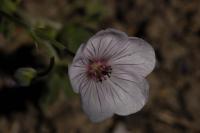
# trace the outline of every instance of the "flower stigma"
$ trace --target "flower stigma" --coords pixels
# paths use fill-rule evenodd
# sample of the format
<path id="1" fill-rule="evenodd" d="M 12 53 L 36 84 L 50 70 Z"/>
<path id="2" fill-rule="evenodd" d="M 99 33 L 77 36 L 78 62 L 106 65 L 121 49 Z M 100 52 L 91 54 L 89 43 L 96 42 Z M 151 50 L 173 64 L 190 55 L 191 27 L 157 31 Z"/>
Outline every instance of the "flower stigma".
<path id="1" fill-rule="evenodd" d="M 110 65 L 108 65 L 107 61 L 106 61 L 102 59 L 97 59 L 99 60 L 90 60 L 90 63 L 88 65 L 88 72 L 87 70 L 88 77 L 97 81 L 102 82 L 102 81 L 107 79 L 107 76 L 109 79 L 112 69 Z"/>

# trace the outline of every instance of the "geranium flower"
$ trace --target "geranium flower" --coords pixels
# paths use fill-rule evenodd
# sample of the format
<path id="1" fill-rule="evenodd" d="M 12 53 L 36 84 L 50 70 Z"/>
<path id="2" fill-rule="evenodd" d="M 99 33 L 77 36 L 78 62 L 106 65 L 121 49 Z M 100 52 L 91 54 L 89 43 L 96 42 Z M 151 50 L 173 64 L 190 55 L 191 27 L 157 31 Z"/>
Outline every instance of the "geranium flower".
<path id="1" fill-rule="evenodd" d="M 92 122 L 98 122 L 110 117 L 114 114 L 123 115 L 128 115 L 136 112 L 142 109 L 147 101 L 148 97 L 149 87 L 148 83 L 145 78 L 154 68 L 155 64 L 155 54 L 153 49 L 150 44 L 143 40 L 139 38 L 135 37 L 129 37 L 123 32 L 117 30 L 111 29 L 107 29 L 99 32 L 89 39 L 86 44 L 82 44 L 78 50 L 74 58 L 72 63 L 69 67 L 69 75 L 70 79 L 73 89 L 76 93 L 80 93 L 81 97 L 82 107 L 84 111 Z"/>

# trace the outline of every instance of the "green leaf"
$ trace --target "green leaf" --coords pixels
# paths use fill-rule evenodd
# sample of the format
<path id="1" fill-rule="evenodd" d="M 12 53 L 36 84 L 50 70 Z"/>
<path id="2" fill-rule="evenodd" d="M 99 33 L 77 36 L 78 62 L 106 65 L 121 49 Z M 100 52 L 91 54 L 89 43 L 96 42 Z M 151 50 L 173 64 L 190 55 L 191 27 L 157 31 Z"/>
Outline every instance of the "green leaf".
<path id="1" fill-rule="evenodd" d="M 0 3 L 0 9 L 8 13 L 12 13 L 16 11 L 20 2 L 20 0 L 12 1 L 14 0 L 0 0 L 1 5 Z"/>
<path id="2" fill-rule="evenodd" d="M 90 32 L 84 28 L 76 24 L 67 24 L 69 25 L 64 26 L 63 30 L 60 33 L 59 39 L 61 42 L 62 43 L 66 45 L 68 49 L 69 50 L 75 53 L 81 44 L 88 40 L 88 39 L 91 35 L 91 32 Z"/>
<path id="3" fill-rule="evenodd" d="M 45 98 L 43 100 L 43 104 L 42 104 L 44 108 L 45 108 L 54 103 L 59 97 L 60 92 L 64 92 L 66 97 L 69 98 L 75 96 L 75 93 L 73 92 L 71 87 L 70 84 L 69 80 L 66 74 L 59 68 L 59 73 L 57 70 L 52 73 L 47 81 L 47 86 L 49 91 Z"/>
<path id="4" fill-rule="evenodd" d="M 55 29 L 49 26 L 48 26 L 41 28 L 37 28 L 34 30 L 38 37 L 42 38 L 43 39 L 50 40 L 55 39 L 57 32 Z"/>
<path id="5" fill-rule="evenodd" d="M 70 77 L 66 76 L 66 84 L 65 82 L 66 86 L 64 89 L 65 93 L 67 97 L 74 97 L 75 95 L 75 94 L 72 89 L 71 84 L 69 80 L 69 78 Z"/>

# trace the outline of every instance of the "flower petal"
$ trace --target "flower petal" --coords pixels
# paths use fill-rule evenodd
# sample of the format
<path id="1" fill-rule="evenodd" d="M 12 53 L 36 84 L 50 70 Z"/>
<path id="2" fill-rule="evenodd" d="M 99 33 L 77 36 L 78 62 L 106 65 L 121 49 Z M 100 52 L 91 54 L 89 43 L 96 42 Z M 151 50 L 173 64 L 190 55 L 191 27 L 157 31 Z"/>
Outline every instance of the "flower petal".
<path id="1" fill-rule="evenodd" d="M 73 60 L 72 65 L 70 65 L 68 70 L 71 83 L 74 91 L 81 94 L 81 98 L 83 110 L 87 114 L 91 121 L 98 122 L 110 117 L 115 113 L 121 115 L 128 115 L 134 113 L 138 111 L 144 106 L 148 99 L 149 87 L 148 82 L 144 78 L 152 71 L 155 66 L 156 61 L 155 56 L 154 50 L 148 43 L 143 40 L 139 38 L 133 37 L 129 37 L 123 32 L 117 30 L 111 29 L 107 29 L 101 31 L 97 33 L 91 38 L 90 38 L 86 44 L 82 44 L 78 50 Z M 103 59 L 108 60 L 107 65 L 112 67 L 111 75 L 101 82 L 97 82 L 94 80 L 88 77 L 87 73 L 89 64 L 93 60 Z"/>
<path id="2" fill-rule="evenodd" d="M 114 52 L 119 50 L 120 45 L 116 45 L 119 44 L 120 44 L 120 42 L 127 39 L 129 37 L 123 32 L 122 32 L 112 29 L 106 29 L 108 30 L 103 30 L 97 33 L 90 39 L 88 41 L 84 50 L 84 54 L 90 57 L 91 58 L 105 58 L 107 57 Z"/>
<path id="3" fill-rule="evenodd" d="M 88 79 L 87 78 L 86 71 L 87 73 L 86 66 L 87 65 L 85 65 L 83 60 L 85 59 L 79 59 L 81 58 L 77 59 L 75 58 L 72 64 L 68 66 L 68 71 L 69 77 L 72 87 L 74 91 L 74 92 L 78 93 L 80 88 L 84 82 L 85 83 Z"/>
<path id="4" fill-rule="evenodd" d="M 154 69 L 156 61 L 154 51 L 150 44 L 145 41 L 142 39 L 134 37 L 129 37 L 128 42 L 126 41 L 123 42 L 127 44 L 128 44 L 128 48 L 124 52 L 124 54 L 112 58 L 112 64 L 116 67 L 123 68 L 123 69 L 145 77 Z"/>
<path id="5" fill-rule="evenodd" d="M 74 58 L 73 57 L 73 62 L 75 62 L 81 58 L 83 58 L 83 51 L 85 47 L 85 44 L 83 42 L 78 49 Z"/>
<path id="6" fill-rule="evenodd" d="M 87 84 L 81 89 L 80 94 L 81 92 L 81 96 L 82 106 L 84 111 L 87 115 L 91 121 L 95 122 L 99 122 L 104 120 L 107 118 L 111 117 L 114 113 L 113 114 L 114 109 L 109 105 L 109 103 L 106 91 L 107 88 L 103 88 L 102 83 L 98 82 L 91 81 Z"/>
<path id="7" fill-rule="evenodd" d="M 107 35 L 112 34 L 118 36 L 124 37 L 128 37 L 127 34 L 124 34 L 126 33 L 112 28 L 107 28 L 109 29 L 102 30 L 95 34 L 95 36 L 101 36 L 107 34 Z"/>
<path id="8" fill-rule="evenodd" d="M 77 51 L 75 56 L 73 60 L 71 65 L 68 66 L 68 71 L 69 77 L 72 87 L 74 91 L 74 92 L 78 93 L 79 91 L 80 85 L 84 82 L 86 82 L 87 78 L 86 71 L 87 73 L 87 66 L 88 62 L 87 58 L 83 56 L 83 52 L 85 45 L 86 44 L 81 44 L 78 50 Z"/>
<path id="9" fill-rule="evenodd" d="M 108 81 L 111 87 L 114 94 L 113 98 L 114 100 L 113 105 L 115 105 L 115 113 L 121 115 L 128 115 L 136 112 L 142 109 L 142 108 L 145 104 L 147 101 L 148 96 L 148 92 L 149 86 L 145 83 L 147 83 L 144 78 L 131 74 L 130 74 L 125 71 L 116 72 L 118 73 L 113 73 Z"/>
<path id="10" fill-rule="evenodd" d="M 144 96 L 146 100 L 147 101 L 149 97 L 149 84 L 146 79 L 143 79 L 142 83 L 140 84 L 139 85 L 143 95 L 144 95 Z"/>

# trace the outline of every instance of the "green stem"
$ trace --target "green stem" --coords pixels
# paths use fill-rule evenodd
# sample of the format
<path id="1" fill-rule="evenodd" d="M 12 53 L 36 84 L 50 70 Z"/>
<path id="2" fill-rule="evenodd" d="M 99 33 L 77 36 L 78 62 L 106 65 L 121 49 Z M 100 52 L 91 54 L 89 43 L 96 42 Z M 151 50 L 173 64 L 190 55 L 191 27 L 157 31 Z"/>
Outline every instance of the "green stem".
<path id="1" fill-rule="evenodd" d="M 40 77 L 42 77 L 46 75 L 53 69 L 55 62 L 55 61 L 54 57 L 51 57 L 50 60 L 50 62 L 47 69 L 40 72 L 38 72 L 37 76 Z"/>

